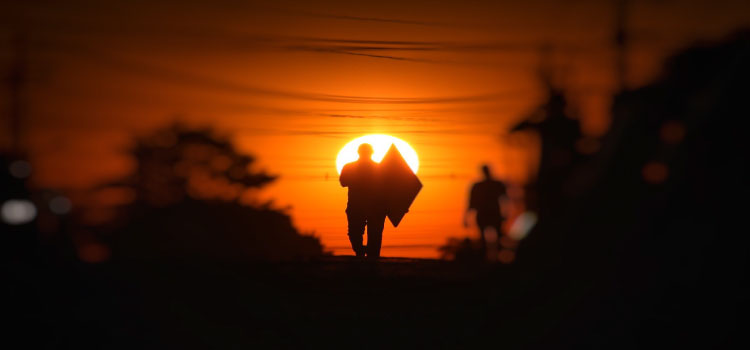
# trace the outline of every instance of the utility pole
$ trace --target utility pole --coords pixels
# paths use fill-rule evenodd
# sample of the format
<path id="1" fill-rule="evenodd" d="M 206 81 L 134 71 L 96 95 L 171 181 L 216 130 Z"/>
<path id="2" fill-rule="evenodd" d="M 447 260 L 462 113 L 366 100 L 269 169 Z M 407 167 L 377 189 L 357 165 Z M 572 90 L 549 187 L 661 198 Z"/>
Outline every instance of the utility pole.
<path id="1" fill-rule="evenodd" d="M 627 27 L 627 4 L 628 0 L 615 0 L 615 23 L 614 44 L 616 51 L 616 63 L 615 61 L 616 78 L 619 90 L 622 91 L 626 89 L 627 85 L 627 48 L 628 44 Z"/>
<path id="2" fill-rule="evenodd" d="M 27 78 L 27 71 L 26 42 L 23 35 L 17 34 L 12 43 L 15 56 L 11 65 L 8 80 L 8 84 L 10 96 L 9 121 L 11 144 L 11 152 L 16 156 L 21 156 L 23 151 L 22 136 L 22 123 L 25 111 L 24 109 L 23 92 Z"/>
<path id="3" fill-rule="evenodd" d="M 554 85 L 554 78 L 553 53 L 554 48 L 548 41 L 538 46 L 539 61 L 538 72 L 540 81 L 545 85 L 545 88 L 548 88 Z"/>

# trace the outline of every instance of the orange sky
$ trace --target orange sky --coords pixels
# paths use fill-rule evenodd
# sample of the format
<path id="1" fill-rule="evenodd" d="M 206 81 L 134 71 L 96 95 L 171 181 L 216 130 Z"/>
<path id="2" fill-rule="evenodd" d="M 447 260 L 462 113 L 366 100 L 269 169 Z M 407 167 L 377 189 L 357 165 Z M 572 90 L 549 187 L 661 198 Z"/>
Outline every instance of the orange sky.
<path id="1" fill-rule="evenodd" d="M 420 155 L 420 173 L 424 187 L 399 229 L 385 228 L 383 255 L 437 257 L 436 248 L 449 237 L 470 234 L 460 226 L 468 188 L 482 162 L 490 163 L 499 177 L 521 182 L 529 168 L 526 156 L 500 137 L 509 125 L 523 117 L 542 97 L 537 78 L 541 46 L 552 45 L 548 58 L 579 108 L 585 132 L 596 135 L 606 131 L 608 100 L 614 88 L 613 1 L 475 1 L 415 2 L 393 1 L 359 2 L 337 1 L 276 2 L 266 5 L 235 1 L 212 1 L 209 6 L 195 2 L 107 1 L 39 2 L 0 4 L 1 67 L 7 67 L 13 54 L 8 41 L 17 28 L 23 28 L 29 43 L 29 74 L 24 139 L 35 166 L 34 182 L 45 187 L 82 188 L 127 172 L 131 165 L 123 153 L 133 133 L 141 133 L 178 119 L 198 125 L 214 125 L 232 135 L 241 149 L 257 155 L 260 167 L 282 176 L 260 196 L 275 199 L 278 206 L 292 206 L 289 212 L 300 230 L 317 234 L 329 251 L 349 253 L 344 214 L 346 190 L 338 186 L 334 160 L 339 149 L 352 138 L 369 133 L 388 133 L 409 142 Z M 632 39 L 628 57 L 628 83 L 632 88 L 652 80 L 666 55 L 695 41 L 716 39 L 750 23 L 748 2 L 692 1 L 629 1 L 628 29 Z M 0 106 L 7 111 L 8 97 L 2 95 Z M 7 130 L 2 130 L 3 144 L 7 146 Z"/>

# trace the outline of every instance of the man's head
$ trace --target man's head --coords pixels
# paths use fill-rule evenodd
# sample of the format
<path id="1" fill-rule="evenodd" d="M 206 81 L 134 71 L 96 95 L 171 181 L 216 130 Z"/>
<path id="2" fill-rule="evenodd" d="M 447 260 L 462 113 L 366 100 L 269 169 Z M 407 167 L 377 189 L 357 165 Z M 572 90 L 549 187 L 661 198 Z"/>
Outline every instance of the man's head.
<path id="1" fill-rule="evenodd" d="M 360 160 L 365 159 L 371 159 L 371 157 L 374 152 L 373 148 L 370 144 L 366 143 L 362 143 L 359 147 L 358 149 L 358 153 L 360 158 Z"/>
<path id="2" fill-rule="evenodd" d="M 485 179 L 489 179 L 493 176 L 491 176 L 491 171 L 489 165 L 485 164 L 483 166 L 482 164 L 481 170 L 484 175 Z"/>

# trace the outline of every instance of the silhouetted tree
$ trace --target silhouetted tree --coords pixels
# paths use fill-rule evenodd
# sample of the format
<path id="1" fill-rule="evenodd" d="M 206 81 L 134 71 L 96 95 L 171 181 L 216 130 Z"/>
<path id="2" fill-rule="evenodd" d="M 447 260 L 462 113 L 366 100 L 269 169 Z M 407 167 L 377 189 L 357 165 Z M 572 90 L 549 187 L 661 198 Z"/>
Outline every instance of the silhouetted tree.
<path id="1" fill-rule="evenodd" d="M 748 243 L 743 230 L 746 215 L 743 203 L 747 195 L 748 132 L 737 125 L 748 112 L 746 90 L 750 75 L 750 32 L 743 32 L 724 42 L 690 48 L 670 58 L 661 76 L 651 84 L 616 95 L 612 109 L 613 120 L 611 128 L 602 140 L 601 149 L 575 173 L 581 194 L 544 217 L 519 247 L 518 263 L 525 268 L 531 267 L 572 290 L 571 295 L 583 295 L 594 290 L 612 302 L 591 302 L 584 307 L 621 322 L 625 333 L 635 332 L 642 336 L 656 335 L 695 346 L 694 339 L 710 340 L 714 347 L 723 340 L 743 336 L 738 325 L 747 309 L 746 290 L 742 287 L 747 269 Z"/>
<path id="2" fill-rule="evenodd" d="M 218 199 L 225 201 L 236 201 L 246 190 L 260 188 L 273 181 L 275 177 L 262 172 L 254 171 L 250 168 L 255 160 L 252 156 L 238 153 L 229 139 L 217 136 L 211 129 L 190 129 L 175 123 L 173 126 L 158 130 L 149 135 L 137 138 L 131 153 L 136 161 L 136 171 L 122 181 L 122 185 L 128 186 L 134 190 L 138 204 L 156 207 L 167 206 L 189 198 L 205 200 Z"/>
<path id="3" fill-rule="evenodd" d="M 300 235 L 292 225 L 289 216 L 270 207 L 268 203 L 256 207 L 240 204 L 238 200 L 246 191 L 260 188 L 273 181 L 276 177 L 251 169 L 255 158 L 238 152 L 229 140 L 218 136 L 210 129 L 192 129 L 176 124 L 159 130 L 147 136 L 137 138 L 131 152 L 136 164 L 134 173 L 110 185 L 128 188 L 135 194 L 133 202 L 122 209 L 122 223 L 113 236 L 113 247 L 115 258 L 145 259 L 169 259 L 272 260 L 306 258 L 322 254 L 322 248 L 317 238 Z"/>

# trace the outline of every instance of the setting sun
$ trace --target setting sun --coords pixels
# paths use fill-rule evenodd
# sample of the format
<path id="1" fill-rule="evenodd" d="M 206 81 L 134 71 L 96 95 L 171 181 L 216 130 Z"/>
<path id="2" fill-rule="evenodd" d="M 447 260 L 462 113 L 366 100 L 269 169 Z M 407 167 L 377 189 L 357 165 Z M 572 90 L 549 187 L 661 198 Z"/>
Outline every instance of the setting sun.
<path id="1" fill-rule="evenodd" d="M 368 143 L 373 146 L 374 152 L 371 158 L 376 162 L 380 162 L 383 158 L 391 144 L 394 144 L 414 173 L 416 174 L 419 166 L 419 160 L 416 151 L 406 142 L 398 138 L 389 135 L 379 134 L 373 134 L 360 137 L 353 140 L 346 144 L 339 152 L 336 161 L 336 167 L 339 174 L 346 163 L 356 161 L 359 157 L 357 150 L 360 145 L 364 143 Z"/>

